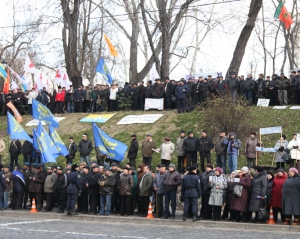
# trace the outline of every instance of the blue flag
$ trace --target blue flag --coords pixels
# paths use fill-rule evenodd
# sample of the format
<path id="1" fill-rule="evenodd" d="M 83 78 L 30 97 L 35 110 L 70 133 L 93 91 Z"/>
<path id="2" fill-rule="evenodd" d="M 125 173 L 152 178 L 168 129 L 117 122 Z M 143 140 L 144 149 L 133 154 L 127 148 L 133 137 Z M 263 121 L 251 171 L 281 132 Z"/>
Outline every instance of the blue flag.
<path id="1" fill-rule="evenodd" d="M 105 63 L 103 58 L 101 57 L 97 65 L 95 70 L 101 74 L 104 80 L 108 82 L 108 84 L 112 85 L 113 81 L 110 71 Z"/>
<path id="2" fill-rule="evenodd" d="M 14 116 L 12 116 L 8 111 L 7 113 L 7 134 L 10 135 L 11 140 L 21 139 L 22 140 L 26 140 L 32 143 L 33 141 L 29 136 L 25 130 L 22 127 L 16 120 Z"/>
<path id="3" fill-rule="evenodd" d="M 44 121 L 47 123 L 52 125 L 53 127 L 58 128 L 59 126 L 58 122 L 56 120 L 50 111 L 46 106 L 34 99 L 32 99 L 32 112 L 33 118 L 38 120 L 40 121 Z"/>
<path id="4" fill-rule="evenodd" d="M 33 145 L 35 149 L 41 153 L 42 162 L 45 163 L 56 162 L 56 161 L 49 148 L 46 140 L 43 134 L 39 135 L 37 131 L 38 130 L 33 129 Z"/>
<path id="5" fill-rule="evenodd" d="M 49 126 L 49 135 L 54 143 L 54 144 L 56 147 L 60 155 L 61 155 L 65 156 L 69 154 L 69 152 L 64 143 L 58 134 L 55 130 L 50 124 Z"/>
<path id="6" fill-rule="evenodd" d="M 26 185 L 24 175 L 19 171 L 15 170 L 12 174 L 14 176 L 18 177 L 22 182 L 26 187 Z"/>
<path id="7" fill-rule="evenodd" d="M 109 158 L 120 162 L 124 160 L 126 151 L 128 147 L 128 146 L 121 142 L 113 138 L 108 135 L 97 126 L 95 122 L 92 125 L 93 134 L 95 143 L 95 146 L 99 149 L 101 153 L 106 154 Z"/>

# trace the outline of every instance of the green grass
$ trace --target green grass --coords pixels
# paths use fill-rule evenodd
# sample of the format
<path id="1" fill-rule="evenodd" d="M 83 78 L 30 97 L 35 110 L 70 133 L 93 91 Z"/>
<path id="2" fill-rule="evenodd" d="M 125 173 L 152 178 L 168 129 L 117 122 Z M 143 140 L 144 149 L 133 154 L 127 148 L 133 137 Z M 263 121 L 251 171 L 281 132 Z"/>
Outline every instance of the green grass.
<path id="1" fill-rule="evenodd" d="M 133 111 L 119 112 L 104 124 L 98 124 L 105 132 L 129 146 L 131 140 L 130 135 L 134 133 L 137 134 L 141 150 L 141 145 L 146 133 L 151 133 L 158 148 L 163 143 L 165 136 L 169 136 L 175 144 L 180 130 L 193 131 L 195 136 L 199 137 L 204 124 L 203 117 L 206 111 L 200 111 L 196 110 L 190 113 L 182 114 L 178 115 L 173 109 L 172 111 L 162 112 L 164 116 L 152 124 L 117 125 L 117 122 L 127 115 L 135 115 L 144 114 L 144 112 L 138 112 Z M 290 141 L 293 133 L 300 132 L 300 120 L 299 122 L 300 111 L 287 109 L 281 110 L 274 110 L 270 107 L 266 108 L 261 107 L 252 107 L 248 113 L 254 116 L 253 125 L 258 133 L 260 128 L 266 127 L 279 126 L 283 126 L 283 133 L 287 136 L 287 140 Z M 60 126 L 58 132 L 64 142 L 67 144 L 69 136 L 73 136 L 76 143 L 80 141 L 83 133 L 87 133 L 93 142 L 91 123 L 85 123 L 79 122 L 80 119 L 87 116 L 87 113 L 81 113 L 79 114 L 68 114 L 62 115 L 65 119 L 59 122 Z M 7 148 L 2 160 L 3 164 L 8 164 L 9 160 L 8 149 L 8 137 L 6 134 L 6 117 L 0 117 L 0 134 L 4 135 L 4 140 L 6 144 Z M 280 136 L 278 133 L 273 135 L 263 135 L 261 138 L 264 143 L 264 147 L 274 147 Z M 271 166 L 274 153 L 259 153 L 259 165 Z M 21 124 L 28 133 L 32 133 L 32 128 L 24 125 L 32 119 L 30 116 L 23 116 L 23 121 Z M 154 166 L 160 162 L 160 154 L 154 153 L 152 162 Z M 242 150 L 239 159 L 239 167 L 246 165 L 246 159 L 242 154 Z M 57 160 L 58 165 L 65 165 L 65 158 L 60 156 Z M 142 157 L 139 149 L 137 162 L 142 163 Z M 176 152 L 172 155 L 172 160 L 177 165 Z M 212 160 L 215 165 L 215 156 L 214 149 L 212 152 Z M 161 112 L 153 111 L 145 112 L 147 114 L 156 114 Z M 243 142 L 243 149 L 247 138 L 239 138 Z M 95 150 L 90 157 L 93 161 L 95 158 Z M 79 153 L 77 153 L 75 162 L 79 162 Z M 21 155 L 19 159 L 20 164 L 23 160 Z M 211 135 L 215 141 L 217 135 Z M 209 136 L 213 132 L 208 132 Z"/>

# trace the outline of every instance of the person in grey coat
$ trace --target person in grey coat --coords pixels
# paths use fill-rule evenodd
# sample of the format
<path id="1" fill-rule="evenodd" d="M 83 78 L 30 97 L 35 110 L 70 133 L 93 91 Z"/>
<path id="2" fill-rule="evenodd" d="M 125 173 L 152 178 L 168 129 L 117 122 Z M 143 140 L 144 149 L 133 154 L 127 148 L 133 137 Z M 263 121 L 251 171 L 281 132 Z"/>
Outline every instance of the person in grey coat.
<path id="1" fill-rule="evenodd" d="M 157 196 L 157 200 L 156 205 L 157 209 L 155 213 L 157 213 L 156 217 L 163 217 L 164 207 L 163 200 L 164 194 L 165 196 L 165 191 L 163 183 L 165 179 L 166 173 L 166 166 L 163 164 L 162 163 L 159 167 L 159 172 L 155 174 L 155 177 L 153 183 L 153 187 L 156 192 Z"/>
<path id="2" fill-rule="evenodd" d="M 178 158 L 177 164 L 178 172 L 181 174 L 185 172 L 184 166 L 184 162 L 186 155 L 186 154 L 183 148 L 183 143 L 186 138 L 184 129 L 183 131 L 182 129 L 180 132 L 180 137 L 178 137 L 176 142 L 175 147 L 177 150 L 177 160 Z"/>
<path id="3" fill-rule="evenodd" d="M 253 179 L 252 184 L 251 198 L 250 200 L 249 211 L 255 212 L 256 214 L 255 218 L 250 222 L 253 222 L 254 223 L 258 221 L 257 216 L 258 218 L 258 213 L 259 209 L 262 205 L 262 203 L 265 203 L 261 200 L 265 200 L 266 195 L 267 191 L 267 175 L 263 167 L 257 166 L 256 169 L 256 173 Z"/>
<path id="4" fill-rule="evenodd" d="M 226 135 L 225 130 L 220 130 L 220 133 L 216 140 L 215 147 L 215 151 L 217 155 L 216 161 L 217 167 L 219 167 L 223 169 L 223 173 L 226 174 L 226 158 L 227 148 L 225 144 L 224 143 L 225 140 L 227 139 L 225 133 Z"/>
<path id="5" fill-rule="evenodd" d="M 275 146 L 276 150 L 275 158 L 276 166 L 276 170 L 280 168 L 284 168 L 285 161 L 282 157 L 284 153 L 284 151 L 287 149 L 288 143 L 287 139 L 286 141 L 286 136 L 283 134 L 277 142 Z"/>

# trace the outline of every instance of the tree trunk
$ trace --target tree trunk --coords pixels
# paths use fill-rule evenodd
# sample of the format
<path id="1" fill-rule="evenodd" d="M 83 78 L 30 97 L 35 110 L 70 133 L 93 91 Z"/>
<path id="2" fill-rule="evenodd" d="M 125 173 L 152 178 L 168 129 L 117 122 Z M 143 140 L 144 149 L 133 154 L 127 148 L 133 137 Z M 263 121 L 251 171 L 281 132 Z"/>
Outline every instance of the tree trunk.
<path id="1" fill-rule="evenodd" d="M 251 0 L 250 8 L 249 10 L 248 19 L 238 39 L 234 53 L 228 70 L 227 75 L 232 71 L 236 72 L 237 75 L 239 71 L 239 70 L 245 51 L 247 44 L 248 41 L 255 26 L 255 22 L 257 18 L 259 12 L 262 6 L 262 0 Z"/>

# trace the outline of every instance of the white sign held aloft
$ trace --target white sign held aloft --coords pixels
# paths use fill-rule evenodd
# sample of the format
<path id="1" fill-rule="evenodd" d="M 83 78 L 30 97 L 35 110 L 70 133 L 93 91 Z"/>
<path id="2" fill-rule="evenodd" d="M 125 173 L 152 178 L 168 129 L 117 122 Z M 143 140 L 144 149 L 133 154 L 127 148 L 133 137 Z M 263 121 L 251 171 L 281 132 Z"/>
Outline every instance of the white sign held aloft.
<path id="1" fill-rule="evenodd" d="M 257 145 L 256 150 L 258 152 L 276 152 L 276 148 L 270 148 L 258 147 Z"/>
<path id="2" fill-rule="evenodd" d="M 270 99 L 258 99 L 257 106 L 266 107 L 268 107 L 270 102 Z"/>
<path id="3" fill-rule="evenodd" d="M 162 98 L 163 99 L 158 99 L 146 98 L 145 101 L 145 110 L 153 109 L 162 110 L 164 109 L 164 99 Z"/>
<path id="4" fill-rule="evenodd" d="M 278 126 L 276 127 L 260 128 L 260 134 L 263 135 L 269 134 L 282 133 L 282 126 Z"/>
<path id="5" fill-rule="evenodd" d="M 223 177 L 211 176 L 209 176 L 209 180 L 217 182 L 226 182 L 224 181 L 229 182 L 240 182 L 240 178 Z"/>

